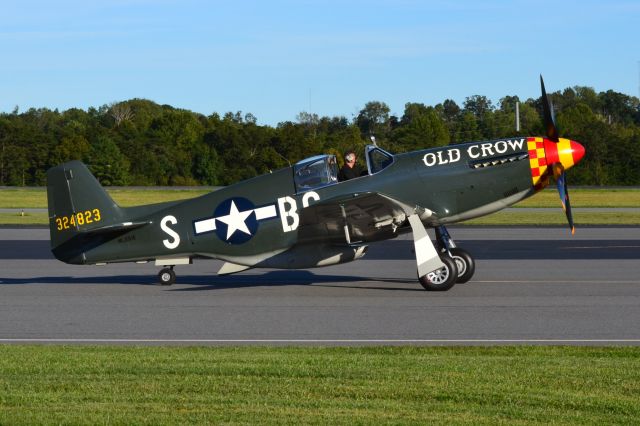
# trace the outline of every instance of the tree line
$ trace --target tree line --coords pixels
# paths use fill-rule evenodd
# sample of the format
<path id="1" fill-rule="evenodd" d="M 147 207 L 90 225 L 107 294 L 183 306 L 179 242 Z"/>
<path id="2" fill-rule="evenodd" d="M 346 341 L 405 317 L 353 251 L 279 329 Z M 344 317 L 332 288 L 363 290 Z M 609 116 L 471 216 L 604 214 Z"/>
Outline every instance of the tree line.
<path id="1" fill-rule="evenodd" d="M 516 96 L 504 96 L 495 106 L 486 96 L 468 96 L 461 106 L 449 99 L 434 106 L 407 102 L 402 116 L 391 115 L 389 106 L 379 101 L 368 102 L 352 120 L 342 116 L 329 117 L 301 111 L 294 121 L 281 122 L 276 127 L 259 125 L 255 116 L 241 112 L 205 115 L 142 99 L 134 99 L 85 110 L 74 108 L 62 111 L 39 108 L 0 114 L 0 185 L 19 186 L 46 185 L 46 170 L 50 167 L 74 159 L 84 161 L 103 185 L 226 185 L 283 167 L 306 157 L 322 153 L 334 153 L 342 161 L 342 153 L 351 148 L 362 154 L 372 134 L 379 144 L 390 152 L 400 152 L 472 141 L 544 134 L 541 98 L 522 101 Z M 561 135 L 581 142 L 586 148 L 585 159 L 570 173 L 571 184 L 594 185 L 640 185 L 640 102 L 638 98 L 613 91 L 598 92 L 588 87 L 574 87 L 550 94 Z M 515 131 L 515 105 L 519 103 L 521 130 Z"/>

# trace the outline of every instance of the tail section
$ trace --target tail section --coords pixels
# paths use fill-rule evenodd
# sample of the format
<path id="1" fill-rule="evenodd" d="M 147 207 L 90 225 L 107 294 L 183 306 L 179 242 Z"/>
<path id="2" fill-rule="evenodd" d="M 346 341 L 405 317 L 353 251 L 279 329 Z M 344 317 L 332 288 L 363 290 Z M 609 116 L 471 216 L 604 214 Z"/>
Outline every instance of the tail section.
<path id="1" fill-rule="evenodd" d="M 125 222 L 124 212 L 112 199 L 84 164 L 78 161 L 73 161 L 52 168 L 47 171 L 47 188 L 49 220 L 52 251 L 57 258 L 68 263 L 84 263 L 84 251 L 104 241 L 105 230 L 121 229 L 123 225 L 133 225 Z M 89 238 L 96 234 L 103 234 L 102 238 Z"/>

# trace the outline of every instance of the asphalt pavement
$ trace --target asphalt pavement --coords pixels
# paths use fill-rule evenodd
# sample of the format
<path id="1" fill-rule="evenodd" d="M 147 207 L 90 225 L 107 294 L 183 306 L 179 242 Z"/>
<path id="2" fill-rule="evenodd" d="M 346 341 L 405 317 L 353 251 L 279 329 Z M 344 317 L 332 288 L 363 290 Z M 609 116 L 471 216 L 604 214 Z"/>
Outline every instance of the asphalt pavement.
<path id="1" fill-rule="evenodd" d="M 319 344 L 323 345 L 408 344 L 640 344 L 640 227 L 580 228 L 572 238 L 566 228 L 541 228 L 453 227 L 449 230 L 459 245 L 472 253 L 477 261 L 476 274 L 470 283 L 457 285 L 447 292 L 425 292 L 416 280 L 411 240 L 406 236 L 373 245 L 361 261 L 311 270 L 251 270 L 232 276 L 218 277 L 214 274 L 222 262 L 201 260 L 192 265 L 176 267 L 177 283 L 169 288 L 155 285 L 158 268 L 150 264 L 114 264 L 103 266 L 70 266 L 51 258 L 47 229 L 0 229 L 0 342 L 155 344 Z"/>

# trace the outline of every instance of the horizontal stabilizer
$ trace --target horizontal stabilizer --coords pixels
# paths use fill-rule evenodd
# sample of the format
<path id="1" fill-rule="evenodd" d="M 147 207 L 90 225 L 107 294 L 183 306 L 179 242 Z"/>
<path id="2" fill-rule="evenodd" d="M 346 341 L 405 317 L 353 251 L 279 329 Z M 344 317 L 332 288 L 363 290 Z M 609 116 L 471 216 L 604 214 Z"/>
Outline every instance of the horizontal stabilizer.
<path id="1" fill-rule="evenodd" d="M 127 222 L 108 225 L 96 228 L 92 228 L 87 230 L 80 229 L 78 233 L 88 236 L 93 235 L 104 235 L 108 234 L 117 233 L 127 232 L 131 230 L 139 228 L 152 223 L 151 221 L 145 221 L 141 222 Z"/>

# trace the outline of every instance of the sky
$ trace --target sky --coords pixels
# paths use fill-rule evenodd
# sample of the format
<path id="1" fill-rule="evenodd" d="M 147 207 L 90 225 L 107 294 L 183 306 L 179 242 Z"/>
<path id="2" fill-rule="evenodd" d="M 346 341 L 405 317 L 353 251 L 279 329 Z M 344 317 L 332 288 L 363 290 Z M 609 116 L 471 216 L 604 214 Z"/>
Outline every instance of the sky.
<path id="1" fill-rule="evenodd" d="M 415 0 L 321 1 L 183 1 L 161 0 L 57 1 L 3 0 L 0 15 L 0 112 L 23 111 L 31 107 L 57 109 L 96 107 L 133 98 L 142 98 L 205 114 L 242 111 L 256 116 L 259 124 L 273 125 L 285 121 L 294 121 L 301 111 L 353 119 L 369 100 L 387 102 L 393 114 L 401 116 L 408 101 L 433 105 L 451 98 L 461 105 L 467 96 L 484 95 L 496 103 L 505 95 L 518 95 L 522 100 L 540 95 L 538 75 L 543 74 L 548 92 L 578 85 L 640 96 L 640 0 L 525 1 L 419 1 Z"/>

